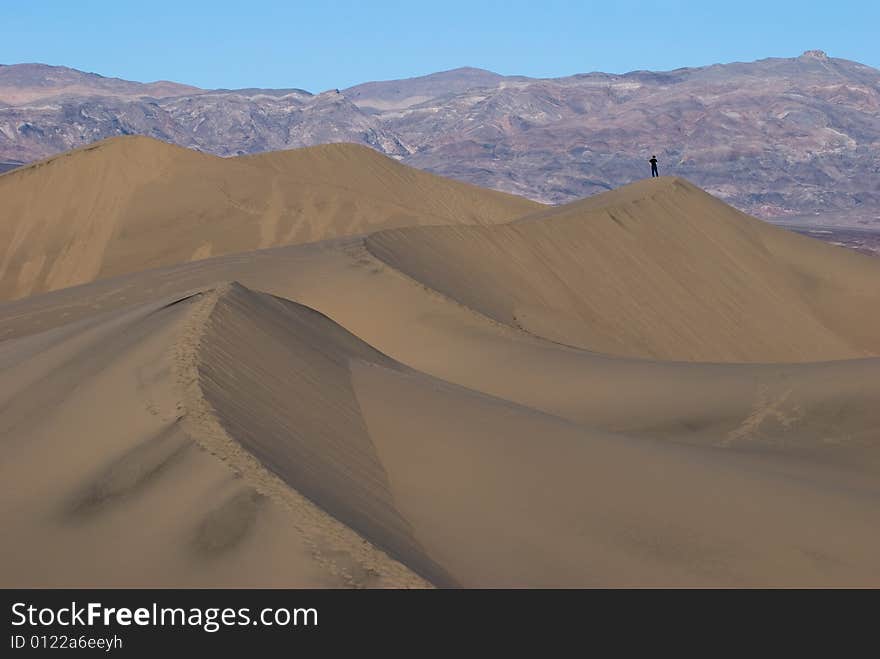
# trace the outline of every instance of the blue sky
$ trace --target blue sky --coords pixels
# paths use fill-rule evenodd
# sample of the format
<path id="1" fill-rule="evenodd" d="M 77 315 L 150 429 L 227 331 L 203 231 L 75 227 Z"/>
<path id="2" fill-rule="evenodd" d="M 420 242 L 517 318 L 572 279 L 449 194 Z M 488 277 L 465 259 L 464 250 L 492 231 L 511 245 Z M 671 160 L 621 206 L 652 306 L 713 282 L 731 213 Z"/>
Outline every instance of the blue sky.
<path id="1" fill-rule="evenodd" d="M 139 81 L 166 79 L 207 87 L 297 87 L 316 92 L 366 81 L 413 76 L 468 65 L 512 75 L 557 76 L 590 71 L 623 72 L 636 69 L 660 70 L 773 56 L 792 57 L 807 49 L 824 49 L 831 55 L 880 67 L 880 1 L 803 2 L 735 0 L 723 4 L 714 0 L 653 2 L 532 0 L 503 2 L 443 0 L 310 2 L 257 0 L 197 2 L 154 0 L 150 2 L 67 0 L 0 0 L 0 63 L 37 62 L 56 64 Z"/>

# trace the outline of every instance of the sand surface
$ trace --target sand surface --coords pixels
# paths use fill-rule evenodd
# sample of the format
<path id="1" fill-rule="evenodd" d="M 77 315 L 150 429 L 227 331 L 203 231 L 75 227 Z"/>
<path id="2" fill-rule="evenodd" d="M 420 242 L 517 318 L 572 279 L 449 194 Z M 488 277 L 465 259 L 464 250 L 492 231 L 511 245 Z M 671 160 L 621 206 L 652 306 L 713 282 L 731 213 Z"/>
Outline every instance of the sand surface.
<path id="1" fill-rule="evenodd" d="M 366 240 L 371 252 L 397 269 L 493 319 L 563 343 L 605 353 L 653 359 L 699 361 L 806 361 L 853 358 L 880 353 L 880 308 L 874 303 L 880 296 L 877 259 L 800 237 L 745 215 L 681 179 L 665 178 L 645 180 L 616 191 L 539 213 L 505 226 L 408 228 L 379 232 Z"/>
<path id="2" fill-rule="evenodd" d="M 110 139 L 0 175 L 0 300 L 9 300 L 116 275 L 228 253 L 314 241 L 394 227 L 423 224 L 488 223 L 506 221 L 542 207 L 535 202 L 434 176 L 405 166 L 366 147 L 352 144 L 336 144 L 235 158 L 220 158 L 144 137 L 134 136 Z"/>
<path id="3" fill-rule="evenodd" d="M 132 272 L 0 304 L 0 523 L 0 585 L 227 585 L 344 587 L 715 586 L 879 586 L 880 580 L 880 262 L 760 223 L 731 209 L 682 180 L 664 178 L 637 184 L 569 206 L 523 213 L 506 224 L 499 210 L 416 225 L 304 244 L 257 250 L 249 242 L 225 255 Z"/>

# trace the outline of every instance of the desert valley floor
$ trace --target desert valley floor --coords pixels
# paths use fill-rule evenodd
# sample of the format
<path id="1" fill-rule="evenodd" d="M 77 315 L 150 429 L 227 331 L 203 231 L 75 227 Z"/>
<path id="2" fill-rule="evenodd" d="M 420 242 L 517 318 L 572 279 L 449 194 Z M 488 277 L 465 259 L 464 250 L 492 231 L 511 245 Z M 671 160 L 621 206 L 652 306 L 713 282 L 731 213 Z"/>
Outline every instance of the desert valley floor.
<path id="1" fill-rule="evenodd" d="M 0 554 L 0 586 L 538 587 L 627 586 L 879 586 L 880 570 L 880 260 L 766 224 L 737 211 L 680 178 L 650 179 L 564 206 L 551 207 L 418 172 L 363 147 L 343 144 L 224 159 L 133 136 L 113 139 L 0 175 Z"/>

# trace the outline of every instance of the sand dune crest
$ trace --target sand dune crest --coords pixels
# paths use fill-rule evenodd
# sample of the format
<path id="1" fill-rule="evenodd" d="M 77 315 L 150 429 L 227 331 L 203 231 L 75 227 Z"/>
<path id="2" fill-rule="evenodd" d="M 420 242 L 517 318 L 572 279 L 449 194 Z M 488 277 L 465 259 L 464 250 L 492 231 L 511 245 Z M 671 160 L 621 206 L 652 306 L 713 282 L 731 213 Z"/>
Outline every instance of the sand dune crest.
<path id="1" fill-rule="evenodd" d="M 784 362 L 855 358 L 880 354 L 880 336 L 872 328 L 880 326 L 880 261 L 799 236 L 746 216 L 681 179 L 666 177 L 644 181 L 573 204 L 539 212 L 511 224 L 491 226 L 411 227 L 378 232 L 367 237 L 367 248 L 383 261 L 433 289 L 493 319 L 563 343 L 608 354 L 666 360 L 744 362 Z"/>
<path id="2" fill-rule="evenodd" d="M 13 299 L 130 272 L 219 255 L 281 245 L 303 243 L 397 226 L 457 223 L 492 223 L 509 220 L 541 207 L 534 202 L 438 177 L 405 166 L 366 147 L 352 144 L 334 144 L 238 158 L 219 158 L 144 137 L 113 138 L 0 175 L 0 299 Z"/>

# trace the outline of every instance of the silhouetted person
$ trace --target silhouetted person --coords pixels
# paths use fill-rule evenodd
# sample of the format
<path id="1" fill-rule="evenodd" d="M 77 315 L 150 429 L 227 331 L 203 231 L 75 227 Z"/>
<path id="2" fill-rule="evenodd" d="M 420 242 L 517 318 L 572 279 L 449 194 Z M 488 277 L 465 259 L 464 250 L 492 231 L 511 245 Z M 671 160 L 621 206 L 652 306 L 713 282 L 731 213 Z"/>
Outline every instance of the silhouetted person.
<path id="1" fill-rule="evenodd" d="M 652 155 L 651 159 L 649 159 L 651 166 L 651 177 L 659 177 L 658 169 L 657 165 L 658 161 L 657 160 L 656 155 Z"/>

